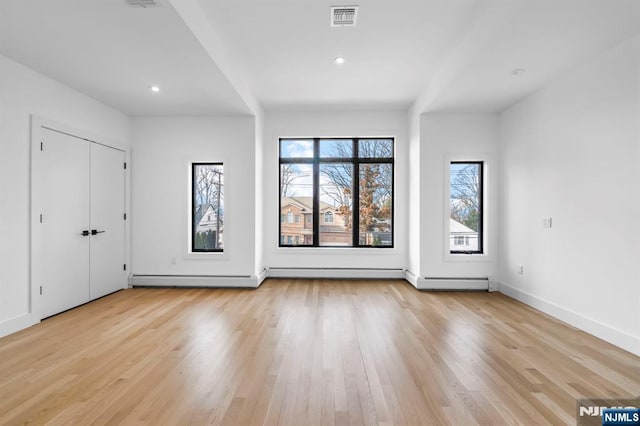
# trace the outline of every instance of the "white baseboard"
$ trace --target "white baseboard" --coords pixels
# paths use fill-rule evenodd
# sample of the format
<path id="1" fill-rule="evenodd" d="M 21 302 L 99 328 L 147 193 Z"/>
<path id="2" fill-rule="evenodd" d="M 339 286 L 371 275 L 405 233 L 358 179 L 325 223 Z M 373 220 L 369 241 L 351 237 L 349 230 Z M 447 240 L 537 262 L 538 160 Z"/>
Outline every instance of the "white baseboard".
<path id="1" fill-rule="evenodd" d="M 640 356 L 640 337 L 631 334 L 594 320 L 539 297 L 523 291 L 502 283 L 498 283 L 498 291 L 508 296 L 562 321 L 632 353 L 636 355 Z"/>
<path id="2" fill-rule="evenodd" d="M 476 291 L 488 291 L 490 287 L 490 283 L 489 279 L 484 277 L 478 278 L 450 278 L 442 277 L 444 278 L 432 277 L 419 277 L 416 284 L 416 288 L 420 290 L 433 290 L 437 291 L 440 290 L 453 291 L 458 290 L 467 291 L 471 290 Z"/>
<path id="3" fill-rule="evenodd" d="M 35 320 L 34 315 L 30 314 L 25 314 L 20 316 L 6 320 L 0 321 L 0 337 L 3 337 L 39 323 L 39 320 Z"/>
<path id="4" fill-rule="evenodd" d="M 206 276 L 184 275 L 158 275 L 132 274 L 129 278 L 129 287 L 142 287 L 146 286 L 161 287 L 201 287 L 224 288 L 258 288 L 265 279 L 270 277 L 279 278 L 316 278 L 361 279 L 401 279 L 405 277 L 402 269 L 375 269 L 341 268 L 265 268 L 257 274 L 249 276 Z"/>
<path id="5" fill-rule="evenodd" d="M 404 279 L 404 272 L 401 268 L 396 269 L 384 268 L 268 268 L 268 277 L 281 278 L 312 278 L 321 279 L 325 278 L 332 279 Z"/>
<path id="6" fill-rule="evenodd" d="M 257 281 L 257 286 L 260 286 L 264 280 L 268 277 L 268 272 L 267 268 L 263 268 L 257 275 L 256 273 Z"/>
<path id="7" fill-rule="evenodd" d="M 265 278 L 261 279 L 259 275 L 243 276 L 215 276 L 193 275 L 143 275 L 133 274 L 129 279 L 130 286 L 137 287 L 143 287 L 147 286 L 158 287 L 201 287 L 224 288 L 257 288 Z"/>
<path id="8" fill-rule="evenodd" d="M 416 288 L 418 288 L 418 283 L 419 277 L 408 269 L 404 269 L 404 279 L 414 286 Z"/>

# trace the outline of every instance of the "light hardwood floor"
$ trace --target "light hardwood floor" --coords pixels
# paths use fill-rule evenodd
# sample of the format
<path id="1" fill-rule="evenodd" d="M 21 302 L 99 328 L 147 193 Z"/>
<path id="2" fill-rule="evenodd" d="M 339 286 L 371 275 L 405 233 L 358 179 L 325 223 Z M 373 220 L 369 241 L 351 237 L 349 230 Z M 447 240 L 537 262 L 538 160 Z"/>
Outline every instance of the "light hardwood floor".
<path id="1" fill-rule="evenodd" d="M 421 293 L 403 281 L 269 280 L 257 290 L 208 289 L 128 289 L 49 319 L 36 326 L 0 340 L 0 424 L 217 424 L 243 425 L 256 424 L 316 425 L 327 424 L 456 424 L 575 424 L 576 398 L 640 396 L 640 359 L 497 293 Z"/>

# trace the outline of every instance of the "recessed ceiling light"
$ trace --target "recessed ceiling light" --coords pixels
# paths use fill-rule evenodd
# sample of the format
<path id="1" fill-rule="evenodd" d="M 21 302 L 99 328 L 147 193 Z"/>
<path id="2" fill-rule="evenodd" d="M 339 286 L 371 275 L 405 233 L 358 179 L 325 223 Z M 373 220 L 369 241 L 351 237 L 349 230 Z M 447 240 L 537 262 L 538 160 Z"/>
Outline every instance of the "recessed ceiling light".
<path id="1" fill-rule="evenodd" d="M 525 70 L 524 68 L 516 68 L 512 70 L 512 75 L 517 76 L 522 74 L 526 71 Z"/>
<path id="2" fill-rule="evenodd" d="M 159 87 L 155 85 L 151 85 L 150 87 L 149 85 L 149 89 L 153 92 L 159 92 L 160 90 L 160 88 Z"/>
<path id="3" fill-rule="evenodd" d="M 339 65 L 344 63 L 345 62 L 345 58 L 343 57 L 336 57 L 334 60 L 335 63 Z"/>

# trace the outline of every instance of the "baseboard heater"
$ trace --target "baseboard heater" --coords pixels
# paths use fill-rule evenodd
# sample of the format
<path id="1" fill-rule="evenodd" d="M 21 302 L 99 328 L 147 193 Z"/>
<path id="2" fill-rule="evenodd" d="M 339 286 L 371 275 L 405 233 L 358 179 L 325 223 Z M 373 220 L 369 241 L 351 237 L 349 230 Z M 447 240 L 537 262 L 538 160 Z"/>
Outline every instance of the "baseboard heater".
<path id="1" fill-rule="evenodd" d="M 418 280 L 417 287 L 420 290 L 430 290 L 453 291 L 460 290 L 471 291 L 490 291 L 490 281 L 488 277 L 475 277 L 471 278 L 467 277 L 423 277 Z"/>
<path id="2" fill-rule="evenodd" d="M 135 287 L 201 287 L 224 288 L 257 288 L 264 278 L 264 271 L 257 275 L 154 275 L 134 274 L 129 279 L 130 286 Z"/>
<path id="3" fill-rule="evenodd" d="M 307 268 L 303 267 L 289 268 L 270 267 L 268 270 L 268 277 L 281 278 L 312 278 L 321 279 L 325 278 L 348 279 L 402 279 L 404 276 L 403 269 L 399 268 Z"/>

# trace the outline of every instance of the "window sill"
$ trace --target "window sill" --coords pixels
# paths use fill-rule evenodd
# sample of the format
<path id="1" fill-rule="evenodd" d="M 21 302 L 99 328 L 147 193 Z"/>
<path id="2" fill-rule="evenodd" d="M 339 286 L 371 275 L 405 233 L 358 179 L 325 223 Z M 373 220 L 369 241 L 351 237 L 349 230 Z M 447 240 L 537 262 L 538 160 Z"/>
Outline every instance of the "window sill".
<path id="1" fill-rule="evenodd" d="M 445 253 L 444 261 L 447 262 L 490 262 L 494 261 L 494 257 L 484 253 L 454 253 L 456 254 L 449 253 Z"/>
<path id="2" fill-rule="evenodd" d="M 183 260 L 188 261 L 194 260 L 215 261 L 220 261 L 229 260 L 229 256 L 227 250 L 222 252 L 189 252 L 183 255 Z"/>
<path id="3" fill-rule="evenodd" d="M 398 254 L 398 249 L 394 247 L 381 247 L 377 248 L 369 247 L 291 247 L 277 247 L 276 251 L 281 254 L 310 255 L 346 255 L 350 256 L 357 255 L 382 255 L 386 256 Z"/>

